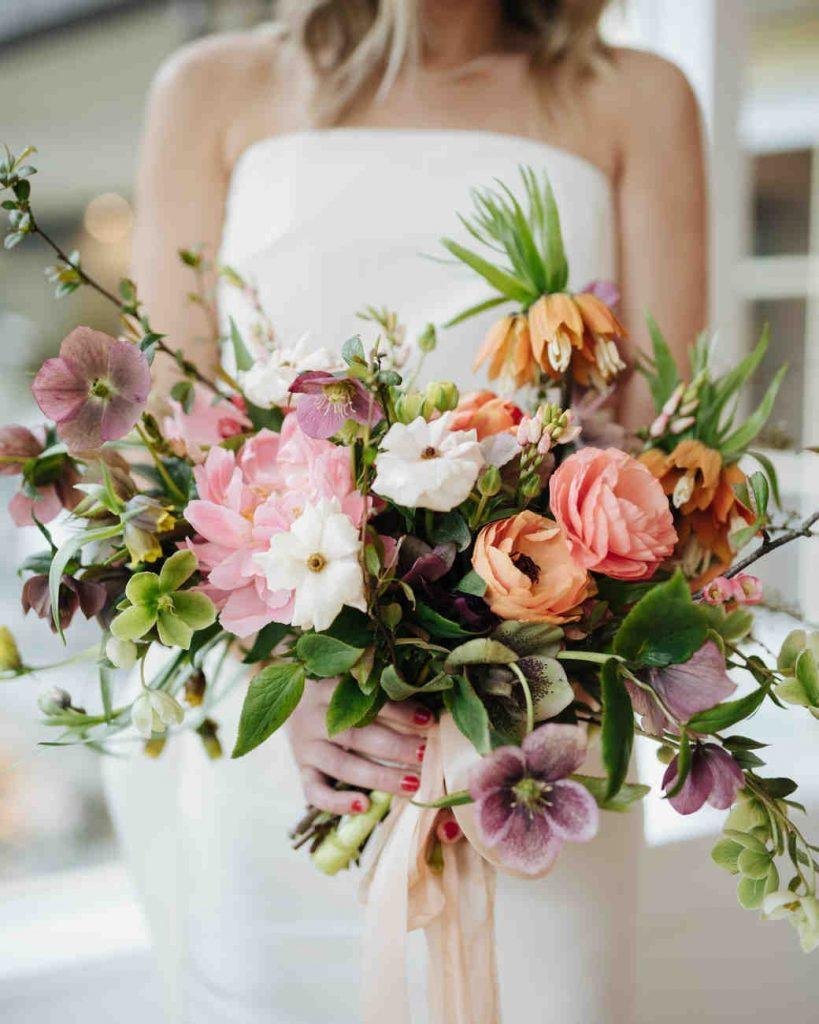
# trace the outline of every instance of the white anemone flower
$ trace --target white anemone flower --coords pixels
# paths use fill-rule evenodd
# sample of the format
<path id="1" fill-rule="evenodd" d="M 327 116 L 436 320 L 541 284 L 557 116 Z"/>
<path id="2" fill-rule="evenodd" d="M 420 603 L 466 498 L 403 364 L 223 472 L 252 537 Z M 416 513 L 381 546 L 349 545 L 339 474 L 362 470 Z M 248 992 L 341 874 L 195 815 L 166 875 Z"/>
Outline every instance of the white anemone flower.
<path id="1" fill-rule="evenodd" d="M 363 573 L 360 561 L 361 544 L 358 530 L 348 516 L 342 512 L 338 499 L 324 499 L 306 508 L 294 521 L 288 531 L 273 535 L 267 551 L 255 555 L 255 561 L 265 576 L 269 588 L 274 591 L 288 590 L 293 592 L 292 624 L 304 629 L 324 630 L 329 627 L 344 605 L 366 610 Z"/>
<path id="2" fill-rule="evenodd" d="M 443 512 L 453 509 L 468 497 L 486 461 L 474 430 L 451 430 L 452 413 L 446 413 L 429 423 L 420 416 L 408 424 L 395 423 L 384 437 L 376 463 L 377 474 L 372 486 L 374 492 L 402 506 L 423 508 Z"/>
<path id="3" fill-rule="evenodd" d="M 333 371 L 339 368 L 339 359 L 323 348 L 307 350 L 308 335 L 304 334 L 291 346 L 277 347 L 262 358 L 258 359 L 250 369 L 237 374 L 244 395 L 253 404 L 261 408 L 269 408 L 286 403 L 290 397 L 288 389 L 300 372 L 307 370 Z"/>
<path id="4" fill-rule="evenodd" d="M 133 703 L 131 711 L 131 717 L 132 723 L 139 733 L 148 739 L 155 733 L 164 733 L 168 726 L 182 723 L 184 716 L 184 710 L 176 700 L 169 694 L 160 690 L 143 688 L 142 692 Z"/>

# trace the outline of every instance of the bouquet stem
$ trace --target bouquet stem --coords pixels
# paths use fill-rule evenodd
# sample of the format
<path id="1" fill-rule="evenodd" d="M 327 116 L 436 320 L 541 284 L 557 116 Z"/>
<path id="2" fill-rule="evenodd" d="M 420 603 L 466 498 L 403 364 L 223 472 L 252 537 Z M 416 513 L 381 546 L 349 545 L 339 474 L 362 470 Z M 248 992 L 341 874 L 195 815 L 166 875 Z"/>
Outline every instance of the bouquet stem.
<path id="1" fill-rule="evenodd" d="M 326 875 L 333 875 L 346 868 L 356 859 L 363 845 L 379 822 L 386 816 L 391 804 L 391 796 L 385 792 L 374 791 L 369 794 L 370 808 L 361 814 L 344 816 L 337 827 L 327 835 L 312 855 L 313 864 Z"/>

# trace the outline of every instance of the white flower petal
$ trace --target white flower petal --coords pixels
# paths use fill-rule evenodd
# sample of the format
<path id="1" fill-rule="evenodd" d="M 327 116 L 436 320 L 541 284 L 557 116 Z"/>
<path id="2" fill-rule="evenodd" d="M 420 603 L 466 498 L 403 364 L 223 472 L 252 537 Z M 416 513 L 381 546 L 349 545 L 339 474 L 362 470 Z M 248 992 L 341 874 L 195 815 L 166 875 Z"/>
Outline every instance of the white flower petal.
<path id="1" fill-rule="evenodd" d="M 140 734 L 146 738 L 150 738 L 153 732 L 154 714 L 148 691 L 143 691 L 136 699 L 132 705 L 131 714 L 131 720 L 134 727 Z"/>
<path id="2" fill-rule="evenodd" d="M 163 691 L 150 689 L 147 692 L 154 714 L 164 726 L 179 724 L 184 720 L 184 711 L 180 704 L 169 694 Z"/>

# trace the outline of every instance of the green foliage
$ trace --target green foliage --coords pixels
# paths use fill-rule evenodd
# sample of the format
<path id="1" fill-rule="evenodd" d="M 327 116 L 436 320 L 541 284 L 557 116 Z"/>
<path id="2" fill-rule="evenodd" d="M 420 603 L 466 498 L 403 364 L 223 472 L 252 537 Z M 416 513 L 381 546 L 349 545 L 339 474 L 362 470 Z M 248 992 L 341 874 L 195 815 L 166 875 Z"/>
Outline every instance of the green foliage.
<path id="1" fill-rule="evenodd" d="M 456 509 L 434 518 L 432 532 L 428 539 L 433 544 L 455 543 L 459 551 L 466 550 L 472 542 L 472 534 L 463 516 Z"/>
<path id="2" fill-rule="evenodd" d="M 69 564 L 78 552 L 85 546 L 113 538 L 120 534 L 122 526 L 118 523 L 114 525 L 87 530 L 74 535 L 64 542 L 56 552 L 51 562 L 49 573 L 49 592 L 51 604 L 52 616 L 60 637 L 64 639 L 63 629 L 60 623 L 59 606 L 59 593 L 62 577 Z"/>
<path id="3" fill-rule="evenodd" d="M 253 664 L 267 659 L 275 648 L 291 631 L 291 627 L 286 624 L 272 622 L 263 627 L 258 633 L 250 650 L 242 661 L 247 664 Z"/>
<path id="4" fill-rule="evenodd" d="M 491 751 L 490 734 L 490 724 L 486 708 L 464 673 L 453 677 L 454 683 L 452 688 L 444 692 L 444 702 L 459 729 L 481 755 L 485 755 Z"/>
<path id="5" fill-rule="evenodd" d="M 453 677 L 445 673 L 439 673 L 421 685 L 415 685 L 407 681 L 403 674 L 393 665 L 387 665 L 382 672 L 380 680 L 382 688 L 390 700 L 400 701 L 421 696 L 426 693 L 435 693 L 445 691 L 453 687 Z"/>
<path id="6" fill-rule="evenodd" d="M 283 725 L 300 701 L 305 686 L 305 670 L 299 663 L 289 662 L 270 666 L 258 673 L 251 682 L 242 709 L 236 743 L 231 756 L 235 758 L 243 756 L 258 746 Z"/>
<path id="7" fill-rule="evenodd" d="M 333 677 L 349 671 L 364 652 L 363 648 L 352 646 L 327 634 L 309 633 L 301 636 L 296 645 L 296 654 L 301 660 L 308 675 L 312 677 L 321 678 Z"/>
<path id="8" fill-rule="evenodd" d="M 625 617 L 614 637 L 613 652 L 638 666 L 659 668 L 687 661 L 704 643 L 707 637 L 708 621 L 700 606 L 693 602 L 688 584 L 679 569 L 670 580 L 659 584 L 645 594 Z"/>
<path id="9" fill-rule="evenodd" d="M 445 662 L 445 669 L 450 670 L 464 665 L 485 664 L 509 664 L 518 660 L 518 654 L 498 641 L 488 638 L 477 638 L 460 645 L 451 651 Z"/>
<path id="10" fill-rule="evenodd" d="M 656 411 L 660 411 L 679 383 L 679 375 L 674 358 L 654 317 L 648 312 L 646 318 L 652 344 L 652 357 L 642 354 L 638 369 L 647 379 L 654 403 Z"/>
<path id="11" fill-rule="evenodd" d="M 581 783 L 593 796 L 601 809 L 616 812 L 628 812 L 632 806 L 643 799 L 651 790 L 650 786 L 642 784 L 633 784 L 623 783 L 615 795 L 610 798 L 606 797 L 609 783 L 607 778 L 575 774 L 570 777 L 575 781 Z"/>
<path id="12" fill-rule="evenodd" d="M 233 318 L 229 317 L 230 333 L 230 338 L 237 370 L 241 372 L 250 370 L 254 364 L 253 358 L 246 346 L 239 330 Z"/>
<path id="13" fill-rule="evenodd" d="M 471 569 L 459 582 L 454 589 L 460 592 L 481 597 L 485 594 L 487 588 L 487 584 L 479 574 Z"/>
<path id="14" fill-rule="evenodd" d="M 344 675 L 335 688 L 326 712 L 327 735 L 331 737 L 338 733 L 357 726 L 368 716 L 373 706 L 378 702 L 379 694 L 377 689 L 365 694 L 351 675 Z"/>
<path id="15" fill-rule="evenodd" d="M 725 702 L 707 710 L 694 715 L 688 722 L 688 727 L 694 732 L 702 734 L 713 734 L 738 723 L 751 716 L 763 702 L 767 691 L 761 687 L 746 696 L 733 701 Z"/>
<path id="16" fill-rule="evenodd" d="M 475 635 L 464 628 L 458 623 L 442 615 L 423 602 L 418 601 L 415 608 L 415 618 L 419 625 L 433 636 L 442 639 L 455 639 L 471 637 Z"/>
<path id="17" fill-rule="evenodd" d="M 620 674 L 620 666 L 616 659 L 611 658 L 605 663 L 600 674 L 602 711 L 601 739 L 602 757 L 607 776 L 607 783 L 603 796 L 604 801 L 610 801 L 619 793 L 625 781 L 629 766 L 634 734 L 634 715 L 630 698 Z"/>

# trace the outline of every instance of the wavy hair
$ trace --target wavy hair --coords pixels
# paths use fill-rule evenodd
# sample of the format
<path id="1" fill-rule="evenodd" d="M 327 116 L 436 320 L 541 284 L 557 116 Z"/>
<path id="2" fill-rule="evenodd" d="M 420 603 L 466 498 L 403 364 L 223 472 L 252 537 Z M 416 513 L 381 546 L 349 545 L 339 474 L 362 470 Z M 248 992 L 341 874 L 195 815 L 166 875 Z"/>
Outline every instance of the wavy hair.
<path id="1" fill-rule="evenodd" d="M 418 59 L 421 43 L 420 0 L 280 0 L 277 11 L 279 18 L 294 38 L 307 52 L 318 78 L 316 109 L 321 120 L 336 121 L 364 90 L 380 80 L 379 93 L 383 95 L 389 89 L 403 66 Z M 581 72 L 592 70 L 605 51 L 598 32 L 598 22 L 609 0 L 500 0 L 507 29 L 531 52 L 533 66 L 544 69 L 571 62 Z"/>

